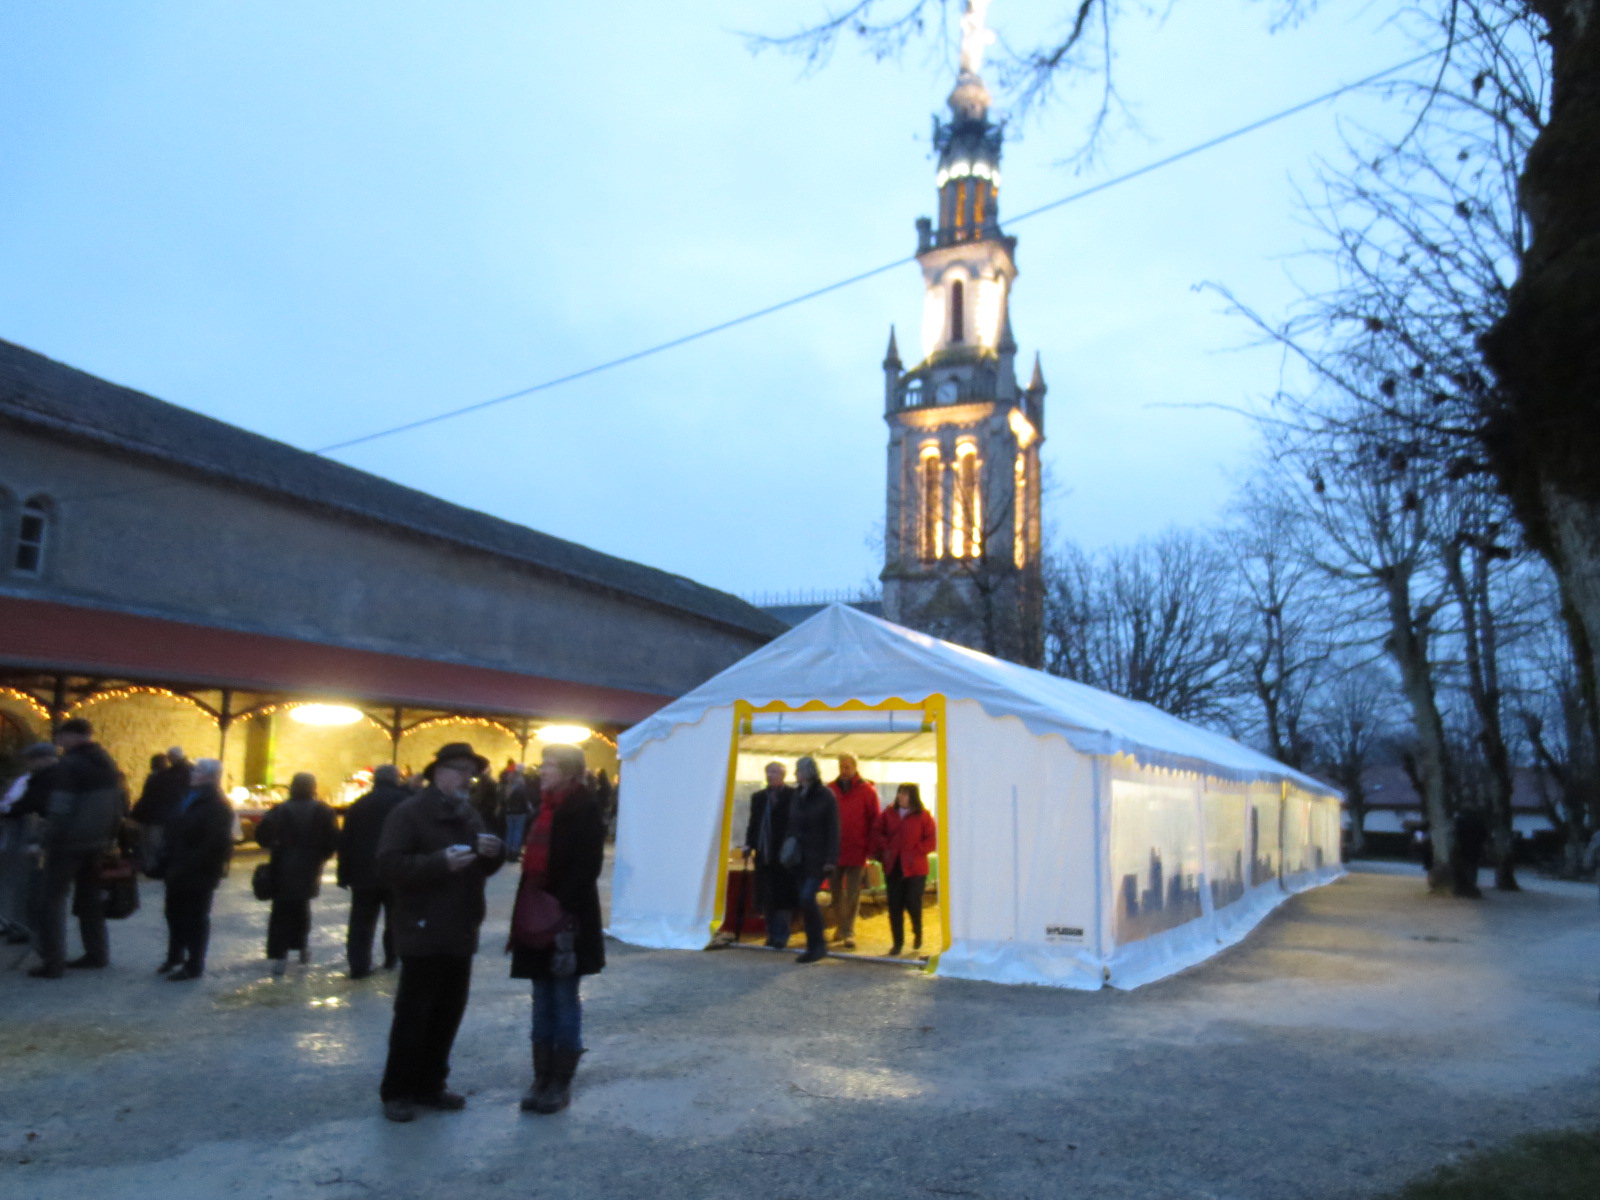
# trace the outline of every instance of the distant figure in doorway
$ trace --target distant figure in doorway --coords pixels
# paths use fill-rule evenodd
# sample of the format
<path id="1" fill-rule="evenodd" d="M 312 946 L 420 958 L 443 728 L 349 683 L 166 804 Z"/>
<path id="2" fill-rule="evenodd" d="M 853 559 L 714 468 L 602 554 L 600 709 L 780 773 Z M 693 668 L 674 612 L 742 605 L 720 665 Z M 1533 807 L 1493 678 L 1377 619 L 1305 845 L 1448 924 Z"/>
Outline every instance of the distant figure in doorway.
<path id="1" fill-rule="evenodd" d="M 22 753 L 23 771 L 9 785 L 0 800 L 0 929 L 7 945 L 21 945 L 32 941 L 30 929 L 34 916 L 29 910 L 29 894 L 37 869 L 38 830 L 47 801 L 51 772 L 58 762 L 56 746 L 48 742 L 28 746 Z"/>
<path id="2" fill-rule="evenodd" d="M 797 902 L 796 880 L 782 865 L 779 858 L 789 827 L 789 816 L 793 789 L 785 785 L 786 769 L 782 763 L 772 762 L 765 767 L 767 786 L 752 795 L 743 851 L 746 862 L 754 861 L 756 903 L 766 925 L 766 946 L 783 950 L 788 946 L 791 930 L 791 914 Z"/>
<path id="3" fill-rule="evenodd" d="M 838 845 L 838 870 L 834 885 L 833 904 L 837 922 L 833 940 L 843 949 L 855 949 L 854 928 L 860 896 L 863 874 L 874 830 L 880 813 L 879 800 L 875 786 L 857 773 L 857 759 L 847 753 L 838 757 L 839 776 L 829 787 L 837 799 L 839 832 Z"/>
<path id="4" fill-rule="evenodd" d="M 823 883 L 836 870 L 840 851 L 840 820 L 838 803 L 833 790 L 822 784 L 817 764 L 811 756 L 799 758 L 796 767 L 797 784 L 790 801 L 788 833 L 779 857 L 789 869 L 797 887 L 796 902 L 801 913 L 806 936 L 806 950 L 794 960 L 800 964 L 814 963 L 827 955 L 827 947 L 817 895 Z"/>
<path id="5" fill-rule="evenodd" d="M 616 835 L 618 784 L 612 781 L 605 769 L 601 768 L 596 772 L 593 786 L 597 799 L 600 804 L 606 827 L 608 842 L 614 842 Z"/>
<path id="6" fill-rule="evenodd" d="M 913 952 L 922 949 L 922 903 L 929 866 L 929 855 L 937 850 L 936 824 L 932 815 L 925 810 L 917 784 L 901 784 L 897 792 L 895 804 L 881 813 L 875 830 L 873 855 L 884 867 L 892 944 L 889 955 L 900 955 L 904 942 L 904 916 L 909 914 L 913 938 Z"/>
<path id="7" fill-rule="evenodd" d="M 383 916 L 383 969 L 391 969 L 397 964 L 391 922 L 389 893 L 377 874 L 377 854 L 383 827 L 390 813 L 412 794 L 401 783 L 398 767 L 386 763 L 373 770 L 373 788 L 353 802 L 346 811 L 339 837 L 336 877 L 338 886 L 349 890 L 351 902 L 347 930 L 346 951 L 350 977 L 357 980 L 371 975 L 373 944 L 379 917 Z"/>
<path id="8" fill-rule="evenodd" d="M 533 997 L 531 1033 L 534 1083 L 521 1102 L 521 1110 L 550 1115 L 569 1106 L 573 1079 L 583 1051 L 580 977 L 599 973 L 605 966 L 604 936 L 597 881 L 604 862 L 605 826 L 599 801 L 586 782 L 584 754 L 576 746 L 551 744 L 544 747 L 539 773 L 541 794 L 537 814 L 528 835 L 523 860 L 521 887 L 541 889 L 556 900 L 566 921 L 552 948 L 529 949 L 513 945 L 511 977 L 532 980 Z"/>
<path id="9" fill-rule="evenodd" d="M 465 1107 L 465 1097 L 447 1088 L 450 1053 L 469 997 L 472 963 L 485 913 L 485 880 L 504 864 L 504 843 L 488 831 L 471 803 L 473 778 L 487 771 L 490 763 L 465 742 L 443 745 L 424 773 L 428 786 L 399 805 L 385 821 L 377 857 L 379 879 L 391 889 L 396 946 L 401 964 L 385 1070 L 379 1090 L 386 1118 L 399 1123 L 414 1120 L 416 1105 L 455 1112 Z"/>
<path id="10" fill-rule="evenodd" d="M 272 899 L 268 922 L 266 952 L 273 975 L 284 975 L 289 952 L 297 952 L 302 965 L 310 961 L 308 940 L 311 926 L 311 901 L 319 895 L 323 866 L 338 848 L 337 820 L 331 808 L 317 797 L 316 778 L 303 771 L 292 776 L 288 799 L 266 812 L 256 830 L 256 842 L 271 853 Z"/>
<path id="11" fill-rule="evenodd" d="M 44 817 L 43 847 L 45 855 L 33 922 L 41 963 L 28 972 L 32 978 L 59 979 L 67 968 L 103 968 L 109 965 L 109 945 L 100 879 L 101 858 L 113 845 L 128 805 L 122 775 L 107 752 L 95 742 L 89 721 L 75 717 L 59 725 L 54 740 L 60 751 L 59 761 L 14 809 Z M 71 911 L 77 917 L 84 954 L 70 962 L 65 959 L 69 894 Z"/>
<path id="12" fill-rule="evenodd" d="M 220 790 L 222 764 L 214 758 L 196 760 L 189 772 L 190 788 L 164 822 L 163 876 L 165 885 L 165 915 L 168 927 L 168 954 L 159 971 L 172 981 L 197 980 L 204 972 L 214 894 L 226 874 L 232 852 L 234 811 Z"/>

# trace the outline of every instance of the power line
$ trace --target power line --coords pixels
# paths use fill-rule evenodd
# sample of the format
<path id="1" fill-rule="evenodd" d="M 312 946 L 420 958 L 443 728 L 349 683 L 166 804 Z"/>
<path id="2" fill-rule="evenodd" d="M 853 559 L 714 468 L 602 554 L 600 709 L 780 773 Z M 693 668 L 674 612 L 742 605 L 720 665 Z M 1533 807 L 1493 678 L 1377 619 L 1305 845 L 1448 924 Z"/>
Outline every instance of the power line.
<path id="1" fill-rule="evenodd" d="M 808 292 L 679 337 L 595 365 L 506 394 L 318 448 L 313 453 L 326 454 L 439 423 L 525 397 L 648 358 L 860 283 L 915 261 L 916 255 L 909 255 Z M 1197 155 L 1439 56 L 1443 51 L 1436 49 L 1412 58 L 1165 157 L 1011 217 L 1005 222 L 1011 226 L 1092 196 Z"/>

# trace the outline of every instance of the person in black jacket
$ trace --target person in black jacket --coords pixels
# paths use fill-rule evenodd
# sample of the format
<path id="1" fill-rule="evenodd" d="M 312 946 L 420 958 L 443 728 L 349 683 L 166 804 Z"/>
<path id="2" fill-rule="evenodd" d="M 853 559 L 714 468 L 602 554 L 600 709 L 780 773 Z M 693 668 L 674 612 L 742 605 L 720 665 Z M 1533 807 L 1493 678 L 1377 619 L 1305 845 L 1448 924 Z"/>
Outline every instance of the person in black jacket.
<path id="1" fill-rule="evenodd" d="M 153 878 L 161 877 L 164 852 L 165 823 L 189 794 L 192 767 L 181 747 L 173 746 L 164 754 L 151 756 L 151 770 L 129 816 L 139 827 L 139 848 L 141 868 Z"/>
<path id="2" fill-rule="evenodd" d="M 795 881 L 778 859 L 788 831 L 789 811 L 793 790 L 784 784 L 786 767 L 775 761 L 765 768 L 767 787 L 752 794 L 743 851 L 747 865 L 754 858 L 756 902 L 766 925 L 766 945 L 771 948 L 786 949 L 790 937 L 791 913 L 797 902 Z"/>
<path id="3" fill-rule="evenodd" d="M 379 1090 L 387 1119 L 402 1122 L 413 1120 L 416 1105 L 456 1111 L 466 1106 L 465 1097 L 447 1088 L 450 1052 L 469 996 L 472 964 L 485 911 L 485 880 L 503 865 L 505 845 L 487 830 L 471 802 L 473 777 L 487 770 L 489 763 L 464 742 L 443 745 L 425 773 L 429 786 L 400 804 L 384 823 L 377 859 L 379 878 L 391 888 L 396 945 L 401 962 L 385 1071 Z"/>
<path id="4" fill-rule="evenodd" d="M 168 961 L 159 969 L 172 981 L 194 980 L 203 975 L 210 930 L 210 917 L 214 893 L 226 874 L 232 852 L 233 810 L 220 791 L 222 764 L 217 759 L 201 758 L 192 764 L 189 790 L 164 820 L 164 848 L 165 914 L 169 930 Z"/>
<path id="5" fill-rule="evenodd" d="M 383 969 L 392 969 L 397 963 L 391 926 L 389 892 L 377 874 L 377 851 L 385 821 L 392 810 L 412 795 L 400 783 L 399 768 L 385 763 L 373 772 L 373 788 L 354 802 L 345 812 L 338 848 L 337 884 L 350 891 L 351 901 L 347 933 L 346 952 L 352 980 L 371 975 L 373 941 L 380 912 L 383 918 Z"/>
<path id="6" fill-rule="evenodd" d="M 788 835 L 794 838 L 799 855 L 798 863 L 789 869 L 798 886 L 798 901 L 806 931 L 807 948 L 795 961 L 802 964 L 815 963 L 827 954 L 823 922 L 816 896 L 823 882 L 836 870 L 839 851 L 839 816 L 837 800 L 832 791 L 821 782 L 820 773 L 814 759 L 808 756 L 799 759 L 796 765 L 797 786 L 790 803 Z"/>
<path id="7" fill-rule="evenodd" d="M 581 1026 L 580 977 L 601 972 L 605 963 L 604 937 L 597 882 L 603 865 L 606 828 L 601 802 L 585 784 L 585 763 L 581 749 L 566 745 L 549 745 L 544 748 L 540 770 L 540 804 L 524 845 L 522 888 L 541 888 L 556 899 L 568 924 L 551 949 L 528 949 L 513 945 L 511 977 L 533 980 L 532 1040 L 534 1083 L 521 1102 L 522 1111 L 550 1114 L 565 1108 L 570 1101 L 571 1084 L 583 1049 Z"/>
<path id="8" fill-rule="evenodd" d="M 100 879 L 101 858 L 112 846 L 128 804 L 122 775 L 106 751 L 94 741 L 90 722 L 76 717 L 60 724 L 54 740 L 62 752 L 59 763 L 49 770 L 49 784 L 37 793 L 43 811 L 26 800 L 12 807 L 14 813 L 25 806 L 45 819 L 45 860 L 37 898 L 34 924 L 41 963 L 28 972 L 32 978 L 59 979 L 67 968 L 103 968 L 109 965 L 109 945 Z M 68 899 L 70 893 L 72 911 L 78 918 L 84 954 L 68 963 L 65 958 Z"/>
<path id="9" fill-rule="evenodd" d="M 256 842 L 271 852 L 272 898 L 268 922 L 266 954 L 274 975 L 283 975 L 290 951 L 298 951 L 301 964 L 309 962 L 310 903 L 319 893 L 323 864 L 336 852 L 338 841 L 337 818 L 330 807 L 317 798 L 315 776 L 304 772 L 293 775 L 288 799 L 267 812 L 256 830 Z"/>

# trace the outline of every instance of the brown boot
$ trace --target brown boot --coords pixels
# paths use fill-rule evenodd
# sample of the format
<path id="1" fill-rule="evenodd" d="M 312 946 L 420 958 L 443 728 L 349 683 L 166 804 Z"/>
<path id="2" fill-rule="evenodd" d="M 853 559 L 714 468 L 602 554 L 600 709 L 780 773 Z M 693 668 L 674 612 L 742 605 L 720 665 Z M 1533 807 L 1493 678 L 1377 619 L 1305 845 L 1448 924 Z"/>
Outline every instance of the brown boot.
<path id="1" fill-rule="evenodd" d="M 534 1082 L 520 1102 L 521 1112 L 543 1112 L 548 1111 L 541 1106 L 545 1103 L 550 1086 L 554 1046 L 551 1042 L 534 1042 L 533 1050 Z"/>
<path id="2" fill-rule="evenodd" d="M 561 1111 L 569 1105 L 571 1096 L 571 1086 L 579 1060 L 585 1051 L 562 1047 L 554 1047 L 551 1083 L 537 1112 L 550 1114 Z"/>

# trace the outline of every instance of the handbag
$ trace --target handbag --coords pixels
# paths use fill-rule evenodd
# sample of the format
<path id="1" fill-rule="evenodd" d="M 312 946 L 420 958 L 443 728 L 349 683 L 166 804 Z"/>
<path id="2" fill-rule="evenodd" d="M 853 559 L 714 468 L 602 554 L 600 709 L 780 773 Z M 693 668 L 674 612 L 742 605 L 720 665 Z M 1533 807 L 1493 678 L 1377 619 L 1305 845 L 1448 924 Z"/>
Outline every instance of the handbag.
<path id="1" fill-rule="evenodd" d="M 274 899 L 275 887 L 275 877 L 270 859 L 258 864 L 253 871 L 251 883 L 253 896 L 259 901 L 270 901 Z"/>
<path id="2" fill-rule="evenodd" d="M 795 835 L 789 835 L 785 839 L 780 850 L 779 857 L 780 864 L 787 869 L 794 870 L 800 867 L 802 860 L 802 854 L 798 840 Z"/>
<path id="3" fill-rule="evenodd" d="M 103 890 L 103 915 L 110 920 L 126 919 L 139 910 L 140 902 L 135 865 L 131 859 L 120 858 L 102 865 L 99 876 L 100 885 Z"/>
<path id="4" fill-rule="evenodd" d="M 513 911 L 507 949 L 536 950 L 547 950 L 555 944 L 557 936 L 566 927 L 567 917 L 556 898 L 547 891 L 530 883 L 526 874 L 520 884 Z"/>

